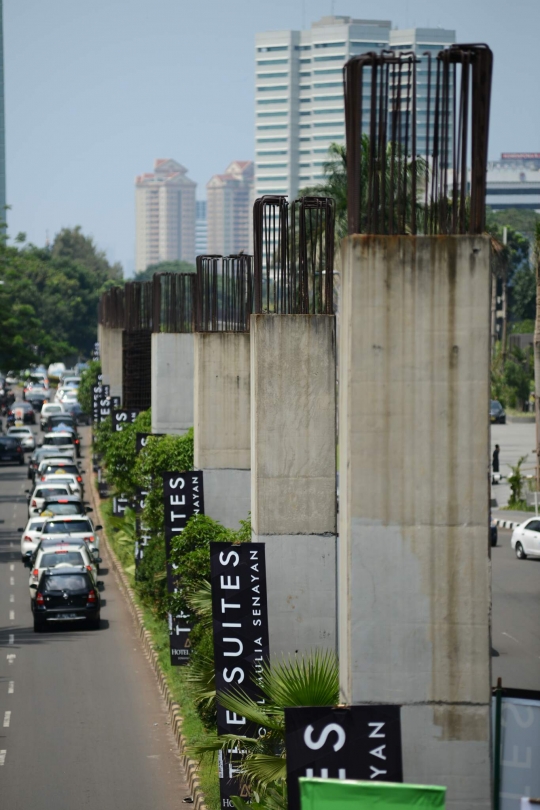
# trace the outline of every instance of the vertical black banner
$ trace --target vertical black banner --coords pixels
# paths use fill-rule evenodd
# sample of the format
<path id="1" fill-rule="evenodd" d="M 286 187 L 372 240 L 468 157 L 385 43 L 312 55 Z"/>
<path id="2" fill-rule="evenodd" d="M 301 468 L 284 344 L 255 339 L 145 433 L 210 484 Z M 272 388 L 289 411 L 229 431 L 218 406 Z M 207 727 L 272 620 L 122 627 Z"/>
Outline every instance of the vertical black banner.
<path id="1" fill-rule="evenodd" d="M 111 411 L 114 409 L 119 409 L 121 405 L 121 397 L 119 396 L 110 396 L 109 399 L 110 399 L 110 403 Z"/>
<path id="2" fill-rule="evenodd" d="M 110 387 L 109 385 L 101 385 L 101 394 L 99 402 L 99 422 L 103 422 L 107 419 L 111 412 Z"/>
<path id="3" fill-rule="evenodd" d="M 136 454 L 138 455 L 142 449 L 146 446 L 148 438 L 152 436 L 160 437 L 167 434 L 159 433 L 147 433 L 137 432 L 136 437 Z"/>
<path id="4" fill-rule="evenodd" d="M 100 361 L 100 345 L 97 341 L 94 345 L 92 353 L 92 359 L 96 361 Z"/>
<path id="5" fill-rule="evenodd" d="M 300 810 L 299 777 L 311 777 L 373 781 L 403 782 L 400 713 L 400 705 L 356 705 L 339 707 L 306 707 L 285 709 L 287 768 L 288 810 Z"/>
<path id="6" fill-rule="evenodd" d="M 140 411 L 133 409 L 114 409 L 112 412 L 112 425 L 114 431 L 119 432 L 123 429 L 124 425 L 133 423 Z"/>
<path id="7" fill-rule="evenodd" d="M 100 401 L 102 394 L 102 385 L 96 385 L 92 387 L 92 411 L 93 421 L 95 424 L 100 422 Z"/>
<path id="8" fill-rule="evenodd" d="M 167 585 L 169 593 L 175 593 L 182 587 L 173 565 L 169 561 L 171 550 L 171 542 L 174 537 L 184 531 L 189 519 L 195 515 L 204 513 L 203 471 L 190 471 L 181 473 L 175 472 L 163 473 L 164 522 L 165 526 L 165 537 L 167 564 Z M 180 665 L 188 663 L 190 647 L 189 631 L 191 627 L 188 615 L 181 613 L 169 618 L 170 630 L 171 665 Z M 180 640 L 182 640 L 184 653 L 180 654 Z"/>
<path id="9" fill-rule="evenodd" d="M 216 676 L 216 689 L 218 693 L 239 687 L 256 702 L 263 703 L 264 699 L 258 684 L 264 663 L 269 659 L 269 645 L 265 554 L 265 543 L 244 543 L 240 544 L 210 543 L 214 652 Z M 219 765 L 221 808 L 231 807 L 230 796 L 240 795 L 243 799 L 249 798 L 249 791 L 237 775 L 242 752 L 233 749 L 221 753 Z M 264 733 L 264 729 L 256 727 L 234 713 L 223 708 L 218 701 L 217 710 L 217 734 L 231 734 L 242 736 L 256 737 Z"/>

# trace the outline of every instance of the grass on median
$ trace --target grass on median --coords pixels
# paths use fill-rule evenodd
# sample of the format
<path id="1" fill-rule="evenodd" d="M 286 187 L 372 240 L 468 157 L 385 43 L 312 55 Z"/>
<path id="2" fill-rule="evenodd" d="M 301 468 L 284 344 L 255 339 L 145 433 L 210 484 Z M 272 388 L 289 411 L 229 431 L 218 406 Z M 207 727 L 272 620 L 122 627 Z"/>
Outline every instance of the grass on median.
<path id="1" fill-rule="evenodd" d="M 182 724 L 183 733 L 190 746 L 201 743 L 207 738 L 207 734 L 197 712 L 191 686 L 187 681 L 188 667 L 172 667 L 170 663 L 168 627 L 166 621 L 156 617 L 152 610 L 140 600 L 136 591 L 134 557 L 134 547 L 124 542 L 118 542 L 117 532 L 113 529 L 121 529 L 123 525 L 123 518 L 117 518 L 112 515 L 112 500 L 101 501 L 101 512 L 108 541 L 123 567 L 136 598 L 137 603 L 143 612 L 145 627 L 151 635 L 158 658 L 174 700 L 180 705 L 183 719 Z M 205 757 L 200 766 L 199 776 L 209 810 L 220 810 L 219 785 L 217 770 L 217 761 Z"/>

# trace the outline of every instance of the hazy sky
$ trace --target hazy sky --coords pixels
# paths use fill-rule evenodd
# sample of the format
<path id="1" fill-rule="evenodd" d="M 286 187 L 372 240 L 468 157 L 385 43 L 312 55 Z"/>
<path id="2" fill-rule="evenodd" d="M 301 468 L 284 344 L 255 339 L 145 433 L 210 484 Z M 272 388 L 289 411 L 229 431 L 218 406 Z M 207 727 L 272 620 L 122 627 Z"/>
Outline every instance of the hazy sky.
<path id="1" fill-rule="evenodd" d="M 205 184 L 213 174 L 222 172 L 232 159 L 252 159 L 254 154 L 254 35 L 258 31 L 300 28 L 330 13 L 366 18 L 390 19 L 395 27 L 436 26 L 456 29 L 459 42 L 488 42 L 496 55 L 489 155 L 497 158 L 501 151 L 540 151 L 540 0 L 277 0 L 17 0 L 4 0 L 4 46 L 6 97 L 7 198 L 13 209 L 7 216 L 10 236 L 24 230 L 32 242 L 42 244 L 62 227 L 79 224 L 130 274 L 134 265 L 134 177 L 152 169 L 155 157 L 172 157 L 185 165 L 198 185 L 198 198 L 205 198 Z"/>

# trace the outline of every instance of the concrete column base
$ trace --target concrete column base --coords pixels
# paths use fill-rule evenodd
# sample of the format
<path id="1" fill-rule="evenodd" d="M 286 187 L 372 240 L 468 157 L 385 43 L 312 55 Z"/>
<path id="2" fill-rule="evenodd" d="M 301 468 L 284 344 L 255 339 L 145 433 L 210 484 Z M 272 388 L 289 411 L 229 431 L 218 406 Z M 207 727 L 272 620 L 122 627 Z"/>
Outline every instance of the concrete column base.
<path id="1" fill-rule="evenodd" d="M 103 383 L 110 386 L 110 395 L 122 397 L 123 375 L 123 348 L 122 336 L 123 330 L 110 328 L 102 325 L 100 328 L 100 353 L 102 369 Z"/>
<path id="2" fill-rule="evenodd" d="M 336 650 L 336 537 L 312 535 L 253 535 L 253 542 L 264 542 L 266 546 L 266 558 L 270 651 L 272 656 L 279 659 L 284 655 L 304 654 L 317 650 Z"/>
<path id="3" fill-rule="evenodd" d="M 205 514 L 221 523 L 227 528 L 238 530 L 240 526 L 240 520 L 247 520 L 251 509 L 250 484 L 251 475 L 250 470 L 232 469 L 204 469 L 204 492 Z"/>
<path id="4" fill-rule="evenodd" d="M 151 389 L 152 433 L 183 434 L 193 426 L 193 394 L 194 354 L 193 333 L 153 333 L 151 340 Z"/>

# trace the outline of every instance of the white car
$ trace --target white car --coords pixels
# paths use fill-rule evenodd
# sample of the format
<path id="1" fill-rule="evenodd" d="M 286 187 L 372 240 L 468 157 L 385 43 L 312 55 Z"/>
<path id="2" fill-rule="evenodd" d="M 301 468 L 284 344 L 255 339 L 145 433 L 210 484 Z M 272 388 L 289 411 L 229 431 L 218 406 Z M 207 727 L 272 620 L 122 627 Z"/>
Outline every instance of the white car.
<path id="1" fill-rule="evenodd" d="M 40 482 L 36 487 L 30 496 L 28 508 L 29 513 L 29 517 L 41 515 L 45 499 L 54 496 L 61 496 L 74 494 L 70 490 L 68 483 L 50 483 Z"/>
<path id="2" fill-rule="evenodd" d="M 42 446 L 53 446 L 61 450 L 68 450 L 74 447 L 74 443 L 73 434 L 69 432 L 58 431 L 56 432 L 50 432 L 45 434 Z"/>
<path id="3" fill-rule="evenodd" d="M 29 578 L 30 598 L 34 599 L 39 580 L 44 570 L 53 568 L 60 565 L 64 567 L 77 567 L 84 566 L 91 574 L 97 584 L 97 569 L 100 559 L 92 559 L 86 544 L 79 542 L 64 542 L 46 543 L 41 543 L 38 549 Z"/>
<path id="4" fill-rule="evenodd" d="M 75 474 L 69 473 L 65 473 L 61 470 L 57 470 L 56 472 L 48 474 L 42 477 L 42 484 L 48 484 L 61 483 L 67 485 L 71 491 L 71 494 L 82 496 L 82 488 Z"/>
<path id="5" fill-rule="evenodd" d="M 25 528 L 20 528 L 17 530 L 22 532 L 21 537 L 21 559 L 23 563 L 26 562 L 28 552 L 33 554 L 41 538 L 41 531 L 47 518 L 37 517 L 31 517 L 28 522 Z"/>
<path id="6" fill-rule="evenodd" d="M 47 375 L 50 379 L 52 377 L 59 378 L 65 373 L 66 369 L 65 364 L 60 362 L 50 364 L 47 370 Z"/>
<path id="7" fill-rule="evenodd" d="M 526 559 L 528 556 L 533 557 L 540 557 L 540 518 L 533 517 L 519 525 L 513 531 L 511 539 L 511 547 L 515 550 L 516 556 L 519 560 Z"/>
<path id="8" fill-rule="evenodd" d="M 16 385 L 18 382 L 18 378 L 14 371 L 8 371 L 8 373 L 6 377 L 6 383 L 10 385 Z"/>
<path id="9" fill-rule="evenodd" d="M 25 452 L 30 452 L 36 449 L 35 437 L 30 427 L 24 427 L 26 426 L 18 427 L 13 426 L 8 428 L 7 435 L 12 435 L 18 437 Z"/>
<path id="10" fill-rule="evenodd" d="M 42 529 L 42 537 L 55 536 L 59 539 L 64 538 L 68 535 L 73 540 L 80 541 L 84 541 L 87 545 L 92 555 L 99 553 L 99 547 L 100 539 L 96 532 L 103 527 L 100 525 L 94 526 L 90 518 L 86 516 L 76 515 L 65 515 L 63 516 L 56 516 L 48 518 Z"/>
<path id="11" fill-rule="evenodd" d="M 40 418 L 40 424 L 43 431 L 46 425 L 47 419 L 50 415 L 64 412 L 64 408 L 62 404 L 57 402 L 52 403 L 44 403 L 41 411 Z"/>
<path id="12" fill-rule="evenodd" d="M 62 387 L 65 389 L 78 389 L 81 381 L 81 376 L 68 376 L 62 379 Z"/>

